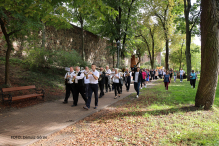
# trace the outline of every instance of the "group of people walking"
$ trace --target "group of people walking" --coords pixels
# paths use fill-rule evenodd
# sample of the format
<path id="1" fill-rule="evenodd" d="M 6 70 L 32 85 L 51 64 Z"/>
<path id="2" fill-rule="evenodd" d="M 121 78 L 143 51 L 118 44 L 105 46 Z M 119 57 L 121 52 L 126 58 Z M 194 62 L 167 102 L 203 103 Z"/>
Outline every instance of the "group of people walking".
<path id="1" fill-rule="evenodd" d="M 125 81 L 126 91 L 128 92 L 130 88 L 131 78 L 131 73 L 128 68 L 123 74 L 119 69 L 114 69 L 114 67 L 111 71 L 107 65 L 105 69 L 102 67 L 99 68 L 99 71 L 96 70 L 96 66 L 94 63 L 91 67 L 91 70 L 87 67 L 84 68 L 86 69 L 81 71 L 79 66 L 75 66 L 75 71 L 73 67 L 70 67 L 70 71 L 66 73 L 65 77 L 66 93 L 65 98 L 63 103 L 65 104 L 69 102 L 68 101 L 71 92 L 73 96 L 73 103 L 72 107 L 77 106 L 79 93 L 80 93 L 83 99 L 84 99 L 85 105 L 83 108 L 89 110 L 90 106 L 92 95 L 94 92 L 95 100 L 95 105 L 94 109 L 97 109 L 98 103 L 98 98 L 102 98 L 106 93 L 113 91 L 115 92 L 115 100 L 116 98 L 121 96 L 122 92 L 123 81 Z M 100 93 L 98 97 L 98 94 L 98 90 L 100 90 Z M 104 92 L 104 85 L 105 87 L 105 94 Z"/>
<path id="2" fill-rule="evenodd" d="M 114 99 L 117 99 L 122 93 L 123 80 L 125 81 L 126 91 L 129 92 L 132 77 L 133 78 L 134 84 L 134 88 L 137 94 L 136 97 L 137 99 L 139 96 L 139 90 L 143 87 L 147 88 L 147 83 L 152 80 L 160 78 L 164 80 L 165 89 L 168 90 L 168 86 L 170 82 L 173 74 L 174 78 L 174 82 L 176 82 L 178 72 L 171 69 L 168 71 L 161 69 L 157 70 L 151 69 L 152 70 L 146 69 L 140 69 L 139 67 L 135 67 L 130 70 L 127 68 L 124 72 L 120 72 L 120 70 L 116 68 L 115 70 L 113 67 L 111 71 L 107 65 L 106 68 L 100 67 L 98 72 L 96 69 L 96 65 L 92 63 L 91 70 L 87 67 L 81 71 L 79 66 L 75 66 L 75 71 L 73 67 L 70 67 L 70 71 L 66 73 L 65 77 L 66 93 L 64 101 L 64 104 L 68 103 L 68 99 L 71 92 L 73 96 L 73 103 L 72 107 L 77 106 L 79 94 L 80 93 L 85 103 L 84 109 L 88 110 L 90 107 L 92 95 L 94 92 L 95 100 L 95 105 L 94 109 L 97 109 L 98 103 L 98 98 L 102 98 L 108 92 L 114 91 L 115 95 Z M 191 87 L 195 88 L 195 84 L 197 76 L 193 70 L 190 74 L 191 82 L 190 80 Z M 179 71 L 180 77 L 180 82 L 184 81 L 183 80 L 183 76 L 185 73 L 182 69 Z M 98 90 L 100 90 L 100 93 L 98 97 Z M 105 87 L 105 94 L 104 92 L 104 85 Z"/>
<path id="3" fill-rule="evenodd" d="M 183 78 L 185 74 L 185 71 L 181 68 L 179 72 L 175 70 L 176 71 L 171 70 L 166 72 L 164 76 L 164 85 L 166 90 L 168 90 L 168 86 L 171 81 L 172 76 L 171 74 L 175 75 L 174 76 L 174 82 L 176 82 L 178 72 L 180 77 L 180 82 L 183 82 Z M 193 69 L 192 71 L 189 75 L 190 79 L 190 82 L 191 88 L 195 89 L 195 86 L 196 80 L 197 78 L 198 80 L 197 75 L 194 71 Z"/>

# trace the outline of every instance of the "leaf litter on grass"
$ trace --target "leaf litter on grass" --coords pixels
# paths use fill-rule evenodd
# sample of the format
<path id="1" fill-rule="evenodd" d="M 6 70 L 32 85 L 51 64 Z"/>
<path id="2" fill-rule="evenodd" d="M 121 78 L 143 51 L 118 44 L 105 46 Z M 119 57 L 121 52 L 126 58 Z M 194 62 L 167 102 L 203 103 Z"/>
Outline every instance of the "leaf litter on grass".
<path id="1" fill-rule="evenodd" d="M 65 141 L 64 140 L 55 144 L 72 145 L 70 144 L 77 145 L 202 145 L 217 144 L 219 129 L 219 114 L 214 110 L 208 111 L 204 111 L 201 109 L 195 107 L 188 102 L 185 104 L 178 104 L 183 102 L 181 97 L 178 98 L 181 94 L 170 90 L 167 94 L 161 85 L 157 84 L 155 90 L 145 89 L 137 99 L 131 96 L 127 97 L 108 107 L 62 130 L 61 133 L 70 133 L 75 136 L 71 140 Z M 43 140 L 37 144 L 44 144 Z M 176 91 L 176 87 L 183 88 L 180 86 L 174 86 Z M 177 99 L 172 97 L 172 95 L 177 96 Z M 52 135 L 50 138 L 55 139 Z"/>

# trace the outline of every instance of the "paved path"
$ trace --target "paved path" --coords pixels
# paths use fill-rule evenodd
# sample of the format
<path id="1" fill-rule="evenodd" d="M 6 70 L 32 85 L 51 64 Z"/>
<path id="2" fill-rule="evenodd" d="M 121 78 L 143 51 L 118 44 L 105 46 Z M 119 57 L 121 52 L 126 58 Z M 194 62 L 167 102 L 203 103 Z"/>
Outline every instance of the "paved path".
<path id="1" fill-rule="evenodd" d="M 0 116 L 0 145 L 28 145 L 33 143 L 37 141 L 41 138 L 45 138 L 51 134 L 60 130 L 96 112 L 101 109 L 102 109 L 135 92 L 133 83 L 131 84 L 129 93 L 125 91 L 125 86 L 123 86 L 123 93 L 121 97 L 117 99 L 114 99 L 114 92 L 110 92 L 106 94 L 103 98 L 99 99 L 99 105 L 97 110 L 93 109 L 94 105 L 94 98 L 92 98 L 91 108 L 88 111 L 83 109 L 84 103 L 83 99 L 79 96 L 78 107 L 71 107 L 72 101 L 72 94 L 69 100 L 69 104 L 63 104 L 63 99 L 51 102 L 47 102 L 29 107 L 20 109 L 16 111 L 4 113 Z"/>

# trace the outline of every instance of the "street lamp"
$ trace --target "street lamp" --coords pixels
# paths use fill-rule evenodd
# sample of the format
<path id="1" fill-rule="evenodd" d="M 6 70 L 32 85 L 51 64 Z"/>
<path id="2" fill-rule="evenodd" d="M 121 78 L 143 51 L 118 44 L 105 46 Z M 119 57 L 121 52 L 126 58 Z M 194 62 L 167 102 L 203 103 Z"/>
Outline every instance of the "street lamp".
<path id="1" fill-rule="evenodd" d="M 117 68 L 119 68 L 119 53 L 120 45 L 120 41 L 119 40 L 115 43 L 117 43 Z"/>

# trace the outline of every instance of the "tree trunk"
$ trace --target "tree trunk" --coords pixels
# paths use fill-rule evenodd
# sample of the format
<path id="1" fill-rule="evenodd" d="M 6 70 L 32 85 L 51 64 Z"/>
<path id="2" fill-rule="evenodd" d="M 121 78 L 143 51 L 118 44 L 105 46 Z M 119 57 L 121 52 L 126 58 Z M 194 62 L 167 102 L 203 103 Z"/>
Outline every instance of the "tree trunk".
<path id="1" fill-rule="evenodd" d="M 12 47 L 12 45 L 10 39 L 10 34 L 7 33 L 4 23 L 0 17 L 0 22 L 2 31 L 5 37 L 5 38 L 7 45 L 6 57 L 5 70 L 5 83 L 7 86 L 11 86 L 9 78 L 9 65 L 10 67 L 9 60 Z"/>
<path id="2" fill-rule="evenodd" d="M 169 58 L 169 41 L 167 37 L 166 40 L 166 49 L 165 62 L 165 66 L 166 70 L 169 70 L 169 66 L 168 62 Z"/>
<path id="3" fill-rule="evenodd" d="M 84 43 L 84 35 L 83 24 L 83 20 L 80 21 L 81 27 L 81 40 L 82 38 L 81 42 L 82 40 L 81 48 L 82 46 L 81 50 L 82 48 L 82 58 L 84 62 L 85 60 L 85 56 Z"/>
<path id="4" fill-rule="evenodd" d="M 184 0 L 184 11 L 186 26 L 186 55 L 187 71 L 187 81 L 191 80 L 190 79 L 190 76 L 189 75 L 191 71 L 191 55 L 190 51 L 191 39 L 191 34 L 189 20 L 189 15 L 191 7 L 191 0 Z"/>
<path id="5" fill-rule="evenodd" d="M 180 70 L 182 67 L 181 68 L 182 58 L 182 50 L 184 42 L 184 38 L 183 41 L 181 48 L 181 52 L 180 61 L 180 65 L 179 72 Z"/>
<path id="6" fill-rule="evenodd" d="M 46 32 L 45 25 L 42 21 L 42 26 L 43 24 L 42 29 L 42 47 L 41 45 L 42 49 L 45 49 L 46 37 Z"/>
<path id="7" fill-rule="evenodd" d="M 199 107 L 204 105 L 204 109 L 207 110 L 211 108 L 213 104 L 218 80 L 218 46 L 219 48 L 218 41 L 218 36 L 217 32 L 218 26 L 218 18 L 217 13 L 216 0 L 202 0 L 201 3 L 201 7 L 202 11 L 201 16 L 201 46 L 202 56 L 201 61 L 202 59 L 201 70 L 201 75 L 199 84 L 195 100 L 195 106 Z"/>

